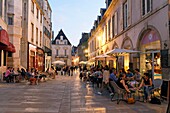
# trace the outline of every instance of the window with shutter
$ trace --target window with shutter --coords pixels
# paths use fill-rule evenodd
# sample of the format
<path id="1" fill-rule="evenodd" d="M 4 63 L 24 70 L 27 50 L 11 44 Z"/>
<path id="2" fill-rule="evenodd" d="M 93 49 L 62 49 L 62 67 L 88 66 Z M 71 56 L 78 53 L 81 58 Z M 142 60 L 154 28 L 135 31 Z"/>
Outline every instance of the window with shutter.
<path id="1" fill-rule="evenodd" d="M 105 35 L 106 43 L 108 41 L 107 36 L 107 24 L 105 27 Z"/>
<path id="2" fill-rule="evenodd" d="M 31 0 L 31 10 L 33 14 L 34 12 L 34 2 Z"/>
<path id="3" fill-rule="evenodd" d="M 56 56 L 58 56 L 58 49 L 56 49 Z"/>
<path id="4" fill-rule="evenodd" d="M 115 28 L 114 26 L 114 32 L 116 36 L 118 33 L 118 14 L 119 13 L 115 12 L 115 19 L 114 24 Z"/>
<path id="5" fill-rule="evenodd" d="M 2 16 L 2 0 L 0 0 L 0 16 Z"/>
<path id="6" fill-rule="evenodd" d="M 111 20 L 109 20 L 108 23 L 108 40 L 111 40 L 110 32 L 111 32 L 110 28 L 111 24 Z"/>
<path id="7" fill-rule="evenodd" d="M 123 27 L 124 29 L 127 28 L 128 24 L 128 2 L 126 1 L 123 5 Z"/>
<path id="8" fill-rule="evenodd" d="M 115 15 L 113 15 L 112 18 L 112 37 L 116 36 L 115 35 L 114 27 L 116 26 L 114 26 L 115 22 Z"/>
<path id="9" fill-rule="evenodd" d="M 152 8 L 152 0 L 142 0 L 142 15 L 146 15 L 147 13 L 151 12 Z"/>

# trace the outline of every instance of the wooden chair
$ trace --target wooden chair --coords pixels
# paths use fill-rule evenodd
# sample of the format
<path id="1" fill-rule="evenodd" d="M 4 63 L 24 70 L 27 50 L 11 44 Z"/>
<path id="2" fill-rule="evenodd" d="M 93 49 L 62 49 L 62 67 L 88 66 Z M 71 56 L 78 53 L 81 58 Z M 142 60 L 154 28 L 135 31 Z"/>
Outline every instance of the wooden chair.
<path id="1" fill-rule="evenodd" d="M 125 99 L 123 99 L 125 92 L 126 94 L 126 90 L 121 88 L 113 81 L 111 81 L 110 84 L 114 89 L 114 94 L 111 98 L 111 101 L 115 101 L 113 99 L 115 95 L 116 94 L 117 94 L 117 98 L 116 99 L 118 105 L 120 101 Z"/>

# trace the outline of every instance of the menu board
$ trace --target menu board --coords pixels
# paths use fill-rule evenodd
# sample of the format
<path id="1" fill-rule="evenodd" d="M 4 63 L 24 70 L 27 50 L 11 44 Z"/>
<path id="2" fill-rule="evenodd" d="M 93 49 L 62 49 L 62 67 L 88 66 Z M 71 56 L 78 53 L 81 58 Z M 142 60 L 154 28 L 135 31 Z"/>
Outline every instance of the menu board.
<path id="1" fill-rule="evenodd" d="M 168 49 L 164 49 L 166 50 L 161 50 L 161 67 L 164 68 L 168 68 L 169 67 L 168 64 Z"/>
<path id="2" fill-rule="evenodd" d="M 170 81 L 166 80 L 163 80 L 163 82 L 161 88 L 161 97 L 166 100 L 170 97 L 168 96 L 169 94 L 168 90 L 169 92 L 169 85 Z"/>

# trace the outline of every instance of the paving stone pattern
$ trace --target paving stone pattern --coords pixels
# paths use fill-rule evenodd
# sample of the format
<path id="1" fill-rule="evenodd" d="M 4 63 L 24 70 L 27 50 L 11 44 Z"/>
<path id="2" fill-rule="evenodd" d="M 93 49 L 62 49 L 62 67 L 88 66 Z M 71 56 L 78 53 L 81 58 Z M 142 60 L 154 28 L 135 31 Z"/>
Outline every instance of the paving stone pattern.
<path id="1" fill-rule="evenodd" d="M 0 113 L 165 113 L 167 105 L 164 103 L 161 105 L 155 105 L 147 103 L 138 102 L 134 103 L 136 104 L 130 105 L 124 102 L 120 102 L 119 106 L 118 104 L 117 106 L 116 102 L 112 102 L 111 103 L 110 98 L 108 93 L 104 93 L 103 95 L 98 95 L 96 94 L 97 90 L 96 90 L 88 84 L 86 84 L 81 81 L 80 80 L 77 75 L 75 75 L 71 77 L 65 76 L 57 76 L 55 80 L 49 80 L 46 82 L 41 83 L 38 85 L 30 85 L 23 83 L 9 83 L 11 84 L 4 83 L 0 83 Z"/>

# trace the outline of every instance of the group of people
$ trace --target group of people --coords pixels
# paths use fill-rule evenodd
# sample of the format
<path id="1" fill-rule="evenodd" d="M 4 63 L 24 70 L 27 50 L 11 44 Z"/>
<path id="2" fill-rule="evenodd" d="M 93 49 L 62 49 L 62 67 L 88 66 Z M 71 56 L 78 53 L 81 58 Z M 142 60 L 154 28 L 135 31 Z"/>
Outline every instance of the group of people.
<path id="1" fill-rule="evenodd" d="M 4 74 L 4 81 L 5 79 L 7 83 L 14 82 L 14 78 L 14 76 L 16 81 L 15 82 L 18 82 L 22 80 L 28 80 L 32 86 L 33 85 L 37 83 L 35 82 L 39 79 L 41 79 L 47 76 L 44 74 L 40 74 L 37 69 L 33 68 L 31 68 L 30 72 L 27 68 L 26 70 L 23 68 L 21 68 L 21 71 L 18 67 L 16 72 L 14 69 L 15 68 L 8 67 L 5 73 Z"/>
<path id="2" fill-rule="evenodd" d="M 79 69 L 78 68 L 77 66 L 65 66 L 63 67 L 56 67 L 56 74 L 63 75 L 73 76 L 75 70 Z"/>
<path id="3" fill-rule="evenodd" d="M 144 94 L 145 98 L 144 101 L 150 101 L 150 91 L 153 87 L 152 80 L 150 77 L 149 73 L 144 73 L 144 75 L 141 75 L 139 71 L 139 69 L 132 70 L 128 69 L 129 70 L 125 71 L 124 68 L 120 69 L 118 73 L 115 68 L 110 69 L 106 64 L 106 66 L 101 68 L 99 67 L 95 67 L 91 69 L 91 73 L 90 76 L 88 76 L 90 80 L 93 84 L 93 86 L 96 82 L 98 88 L 99 88 L 98 94 L 102 94 L 104 86 L 106 86 L 110 93 L 110 95 L 113 95 L 114 93 L 114 89 L 110 83 L 112 82 L 110 81 L 114 81 L 120 88 L 125 89 L 127 93 L 131 93 L 131 91 L 144 89 Z"/>
<path id="4" fill-rule="evenodd" d="M 20 77 L 19 79 L 19 72 L 20 74 L 19 67 L 16 72 L 13 67 L 7 67 L 7 69 L 5 73 L 4 74 L 4 81 L 5 79 L 7 83 L 14 82 L 14 79 L 17 80 L 15 82 L 19 82 Z"/>

